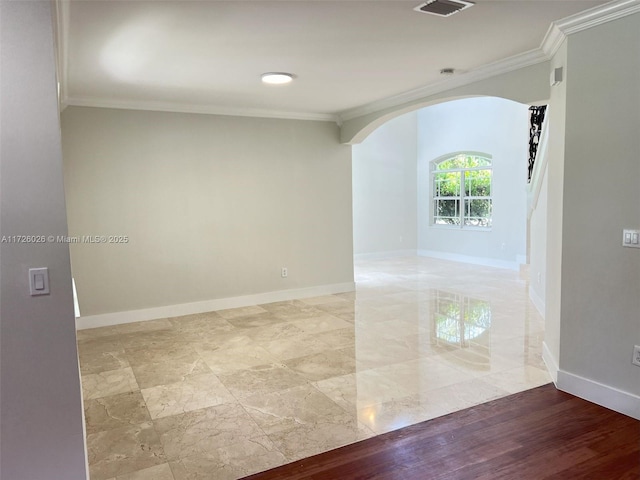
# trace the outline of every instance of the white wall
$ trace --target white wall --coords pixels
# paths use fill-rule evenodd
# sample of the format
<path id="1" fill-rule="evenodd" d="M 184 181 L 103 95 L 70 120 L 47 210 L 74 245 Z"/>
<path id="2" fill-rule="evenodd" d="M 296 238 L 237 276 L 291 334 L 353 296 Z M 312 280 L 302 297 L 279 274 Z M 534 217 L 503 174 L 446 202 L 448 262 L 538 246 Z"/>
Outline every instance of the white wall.
<path id="1" fill-rule="evenodd" d="M 390 254 L 411 251 L 415 254 L 417 242 L 416 224 L 417 190 L 416 176 L 417 140 L 417 112 L 412 112 L 391 120 L 373 132 L 360 144 L 353 146 L 353 220 L 354 254 Z"/>
<path id="2" fill-rule="evenodd" d="M 353 286 L 351 184 L 351 147 L 339 144 L 335 123 L 70 107 L 63 112 L 62 125 L 66 188 L 70 235 L 128 235 L 130 243 L 122 245 L 73 244 L 70 250 L 82 316 L 137 310 L 269 292 L 348 283 Z M 288 267 L 288 278 L 281 278 L 281 267 Z"/>
<path id="3" fill-rule="evenodd" d="M 599 384 L 636 396 L 628 398 L 630 412 L 640 419 L 640 368 L 631 364 L 633 345 L 640 345 L 640 249 L 622 248 L 622 231 L 624 227 L 640 228 L 640 134 L 640 14 L 634 14 L 570 36 L 568 40 L 566 94 L 566 133 L 564 163 L 564 193 L 562 223 L 562 273 L 560 369 L 569 374 L 570 378 L 565 375 L 560 387 L 569 385 L 578 377 Z"/>
<path id="4" fill-rule="evenodd" d="M 530 66 L 511 71 L 446 90 L 442 90 L 424 97 L 415 98 L 401 105 L 389 106 L 388 101 L 381 101 L 381 109 L 368 113 L 369 109 L 365 109 L 359 114 L 347 115 L 341 127 L 341 139 L 342 143 L 356 144 L 363 141 L 371 132 L 391 119 L 403 114 L 446 101 L 453 99 L 480 96 L 485 96 L 505 98 L 525 104 L 531 104 L 549 99 L 549 62 L 542 62 Z"/>
<path id="5" fill-rule="evenodd" d="M 544 318 L 545 312 L 545 303 L 547 243 L 547 209 L 548 181 L 547 168 L 538 172 L 541 178 L 537 180 L 541 183 L 537 204 L 530 217 L 529 224 L 529 264 L 530 280 L 529 295 L 534 304 Z"/>
<path id="6" fill-rule="evenodd" d="M 547 177 L 547 209 L 545 291 L 545 352 L 548 356 L 544 359 L 552 375 L 556 379 L 560 352 L 561 295 L 562 291 L 561 277 L 563 268 L 562 259 L 562 251 L 563 235 L 562 231 L 564 186 L 564 171 L 567 83 L 570 79 L 572 73 L 567 67 L 567 41 L 565 40 L 551 61 L 550 72 L 557 68 L 563 68 L 564 81 L 551 89 L 548 118 L 549 125 Z M 532 249 L 537 249 L 536 245 L 532 245 Z"/>
<path id="7" fill-rule="evenodd" d="M 418 111 L 418 249 L 429 254 L 450 254 L 478 259 L 488 259 L 488 264 L 517 267 L 517 261 L 526 255 L 526 177 L 528 142 L 528 106 L 500 98 L 471 98 L 435 105 Z M 446 154 L 462 151 L 480 152 L 492 155 L 493 165 L 493 225 L 490 231 L 482 231 L 430 225 L 431 191 L 430 162 Z"/>
<path id="8" fill-rule="evenodd" d="M 0 368 L 0 478 L 7 480 L 81 480 L 86 478 L 81 395 L 77 355 L 68 245 L 49 243 L 0 243 Z M 51 9 L 52 2 L 4 2 L 0 3 L 1 87 L 0 193 L 0 235 L 65 235 L 67 230 L 65 212 L 60 135 L 57 104 Z M 34 297 L 29 296 L 28 271 L 29 267 L 48 267 L 51 295 Z"/>

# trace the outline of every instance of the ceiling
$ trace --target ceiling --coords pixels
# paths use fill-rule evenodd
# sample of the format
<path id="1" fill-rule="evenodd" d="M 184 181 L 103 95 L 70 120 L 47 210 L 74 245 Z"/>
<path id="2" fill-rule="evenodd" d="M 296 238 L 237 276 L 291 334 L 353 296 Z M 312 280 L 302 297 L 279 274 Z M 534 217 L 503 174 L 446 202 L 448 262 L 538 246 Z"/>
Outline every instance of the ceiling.
<path id="1" fill-rule="evenodd" d="M 477 0 L 473 7 L 446 18 L 414 12 L 420 0 L 356 0 L 161 1 L 57 1 L 59 58 L 63 104 L 106 106 L 176 111 L 191 111 L 300 118 L 331 118 L 405 92 L 456 79 L 491 64 L 539 49 L 552 22 L 607 3 L 603 1 L 562 0 Z M 270 71 L 292 72 L 297 78 L 288 86 L 268 86 L 261 83 L 260 74 Z M 445 78 L 439 72 L 448 66 L 456 69 L 454 76 Z"/>

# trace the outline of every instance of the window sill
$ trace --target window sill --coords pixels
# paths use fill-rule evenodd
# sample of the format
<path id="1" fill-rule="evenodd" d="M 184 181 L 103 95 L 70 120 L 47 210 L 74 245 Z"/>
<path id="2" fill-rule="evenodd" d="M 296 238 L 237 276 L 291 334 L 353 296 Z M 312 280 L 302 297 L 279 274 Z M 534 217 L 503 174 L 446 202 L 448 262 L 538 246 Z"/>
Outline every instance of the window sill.
<path id="1" fill-rule="evenodd" d="M 444 225 L 430 224 L 429 227 L 430 228 L 445 230 L 459 231 L 470 232 L 491 232 L 493 227 L 478 227 L 464 226 L 466 227 L 450 225 L 452 226 Z"/>

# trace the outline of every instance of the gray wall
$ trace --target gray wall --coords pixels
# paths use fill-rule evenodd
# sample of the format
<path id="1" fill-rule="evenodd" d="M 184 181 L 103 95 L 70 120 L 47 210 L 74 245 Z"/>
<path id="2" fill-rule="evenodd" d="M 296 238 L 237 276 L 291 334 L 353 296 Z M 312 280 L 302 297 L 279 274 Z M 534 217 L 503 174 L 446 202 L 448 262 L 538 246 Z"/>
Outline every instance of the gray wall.
<path id="1" fill-rule="evenodd" d="M 436 105 L 420 110 L 418 114 L 418 249 L 433 254 L 437 252 L 486 259 L 498 266 L 517 266 L 517 262 L 526 255 L 526 172 L 528 145 L 528 106 L 500 98 L 481 97 L 453 101 Z M 462 151 L 480 152 L 492 155 L 493 169 L 493 227 L 489 230 L 461 229 L 457 227 L 434 226 L 430 224 L 431 188 L 430 163 L 441 156 Z"/>
<path id="2" fill-rule="evenodd" d="M 0 243 L 1 286 L 0 291 L 0 455 L 0 478 L 7 480 L 81 480 L 86 478 L 80 383 L 79 379 L 68 246 L 52 243 Z M 57 103 L 50 2 L 4 2 L 0 3 L 1 102 L 0 235 L 66 235 L 66 226 L 60 136 Z M 34 297 L 29 296 L 28 271 L 29 267 L 49 267 L 51 295 Z"/>
<path id="3" fill-rule="evenodd" d="M 339 144 L 338 128 L 335 123 L 70 107 L 62 113 L 63 146 L 70 235 L 128 235 L 128 244 L 76 244 L 71 246 L 73 270 L 82 316 L 181 304 L 276 291 L 353 282 L 351 186 L 351 147 Z M 281 267 L 288 267 L 288 279 L 281 278 Z"/>
<path id="4" fill-rule="evenodd" d="M 415 255 L 417 241 L 416 225 L 417 189 L 416 169 L 417 147 L 417 112 L 412 112 L 396 118 L 383 125 L 372 133 L 360 144 L 353 146 L 353 218 L 354 254 L 380 254 L 412 250 Z"/>
<path id="5" fill-rule="evenodd" d="M 640 228 L 640 79 L 640 14 L 636 14 L 569 36 L 566 94 L 566 128 L 564 166 L 564 193 L 562 227 L 562 275 L 560 369 L 635 395 L 640 395 L 640 368 L 631 364 L 633 344 L 640 344 L 640 250 L 621 247 L 622 231 L 624 227 Z M 636 405 L 636 414 L 640 416 L 640 405 Z"/>

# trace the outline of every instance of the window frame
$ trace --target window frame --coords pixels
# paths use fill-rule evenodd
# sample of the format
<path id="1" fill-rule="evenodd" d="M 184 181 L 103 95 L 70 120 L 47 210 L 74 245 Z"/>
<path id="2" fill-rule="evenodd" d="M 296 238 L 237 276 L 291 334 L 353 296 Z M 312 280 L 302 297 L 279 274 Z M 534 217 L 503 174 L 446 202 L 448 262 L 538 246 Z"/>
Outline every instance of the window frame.
<path id="1" fill-rule="evenodd" d="M 490 231 L 493 225 L 494 187 L 493 176 L 494 168 L 492 155 L 483 152 L 463 151 L 450 153 L 439 157 L 430 162 L 430 173 L 429 177 L 430 185 L 430 204 L 429 225 L 436 228 L 453 229 L 460 229 L 484 231 Z M 465 218 L 469 218 L 465 213 L 465 200 L 489 200 L 491 207 L 491 214 L 488 226 L 465 225 Z M 490 190 L 491 194 L 487 196 L 466 195 L 466 172 L 476 171 L 491 170 L 491 175 Z M 459 190 L 458 195 L 448 197 L 436 196 L 436 173 L 459 173 L 460 177 Z M 438 200 L 456 200 L 459 205 L 459 224 L 454 224 L 436 223 L 436 219 L 440 217 L 435 215 L 435 205 Z M 464 167 L 442 170 L 438 170 L 437 166 L 442 163 L 460 156 L 481 158 L 487 161 L 490 165 L 474 167 Z"/>

